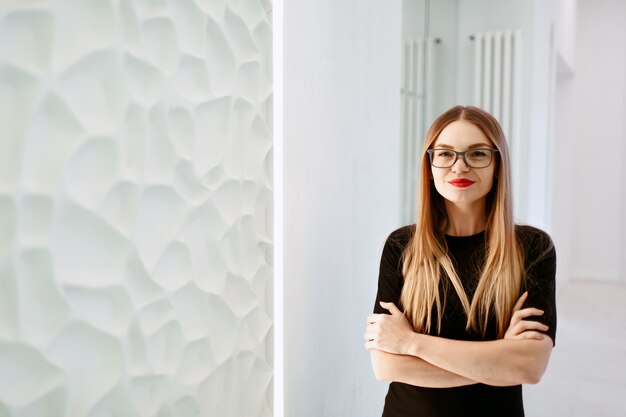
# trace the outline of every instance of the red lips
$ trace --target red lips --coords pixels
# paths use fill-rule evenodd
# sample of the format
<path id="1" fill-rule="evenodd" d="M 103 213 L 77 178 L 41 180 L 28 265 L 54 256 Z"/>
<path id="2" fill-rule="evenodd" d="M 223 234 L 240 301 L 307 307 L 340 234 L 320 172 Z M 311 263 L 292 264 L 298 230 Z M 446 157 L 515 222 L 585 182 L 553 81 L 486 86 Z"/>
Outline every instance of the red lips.
<path id="1" fill-rule="evenodd" d="M 475 183 L 476 182 L 468 179 L 463 178 L 459 179 L 454 179 L 447 182 L 452 185 L 460 188 L 464 188 L 469 186 Z"/>

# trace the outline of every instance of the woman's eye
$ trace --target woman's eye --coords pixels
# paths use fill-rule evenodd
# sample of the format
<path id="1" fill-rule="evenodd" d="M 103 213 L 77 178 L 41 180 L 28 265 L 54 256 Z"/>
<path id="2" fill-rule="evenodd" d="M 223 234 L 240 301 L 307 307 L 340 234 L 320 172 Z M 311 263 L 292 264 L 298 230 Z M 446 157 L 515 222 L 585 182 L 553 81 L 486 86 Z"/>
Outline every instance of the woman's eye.
<path id="1" fill-rule="evenodd" d="M 438 157 L 445 158 L 450 158 L 454 156 L 454 153 L 450 151 L 436 151 L 435 155 Z"/>
<path id="2" fill-rule="evenodd" d="M 479 159 L 488 157 L 488 151 L 484 150 L 476 150 L 468 153 L 468 157 L 476 159 Z"/>

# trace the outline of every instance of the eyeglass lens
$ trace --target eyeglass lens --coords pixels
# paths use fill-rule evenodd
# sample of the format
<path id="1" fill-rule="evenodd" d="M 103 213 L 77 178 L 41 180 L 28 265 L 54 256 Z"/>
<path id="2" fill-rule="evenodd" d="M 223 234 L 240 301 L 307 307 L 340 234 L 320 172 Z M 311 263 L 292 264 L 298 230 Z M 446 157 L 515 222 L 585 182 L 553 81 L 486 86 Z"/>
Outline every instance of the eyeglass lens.
<path id="1" fill-rule="evenodd" d="M 478 168 L 486 167 L 490 165 L 492 157 L 492 152 L 488 149 L 476 149 L 460 152 L 447 149 L 434 149 L 430 152 L 431 158 L 431 163 L 436 167 L 446 168 L 451 167 L 456 163 L 458 157 L 464 158 L 466 164 L 471 167 Z"/>

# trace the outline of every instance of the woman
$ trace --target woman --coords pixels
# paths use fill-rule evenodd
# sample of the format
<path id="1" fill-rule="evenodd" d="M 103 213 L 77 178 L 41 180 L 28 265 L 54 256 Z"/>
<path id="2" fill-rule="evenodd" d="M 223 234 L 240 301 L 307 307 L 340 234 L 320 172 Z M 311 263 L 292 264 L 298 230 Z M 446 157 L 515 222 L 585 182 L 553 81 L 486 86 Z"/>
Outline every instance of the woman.
<path id="1" fill-rule="evenodd" d="M 538 382 L 546 368 L 554 344 L 556 327 L 555 282 L 556 255 L 550 237 L 539 229 L 513 224 L 509 153 L 501 127 L 491 115 L 478 108 L 457 106 L 440 116 L 433 124 L 427 134 L 422 155 L 417 223 L 394 231 L 387 239 L 382 253 L 378 291 L 374 313 L 369 316 L 365 336 L 376 379 L 391 381 L 382 417 L 445 416 L 524 416 L 521 384 Z"/>

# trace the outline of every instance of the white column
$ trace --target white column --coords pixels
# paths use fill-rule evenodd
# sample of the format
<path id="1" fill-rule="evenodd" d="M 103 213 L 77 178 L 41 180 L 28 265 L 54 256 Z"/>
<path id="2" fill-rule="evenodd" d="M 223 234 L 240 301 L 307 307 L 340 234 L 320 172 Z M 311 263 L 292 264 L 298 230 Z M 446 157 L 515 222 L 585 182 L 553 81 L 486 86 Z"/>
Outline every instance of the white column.
<path id="1" fill-rule="evenodd" d="M 399 0 L 383 3 L 374 0 L 316 1 L 286 1 L 284 14 L 284 179 L 285 415 L 302 417 L 373 416 L 380 415 L 386 385 L 375 381 L 362 340 L 366 316 L 373 309 L 380 255 L 385 238 L 398 224 L 400 212 L 400 143 L 401 9 Z"/>

